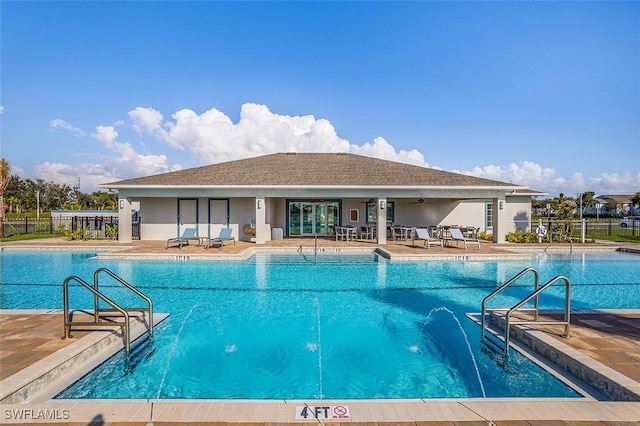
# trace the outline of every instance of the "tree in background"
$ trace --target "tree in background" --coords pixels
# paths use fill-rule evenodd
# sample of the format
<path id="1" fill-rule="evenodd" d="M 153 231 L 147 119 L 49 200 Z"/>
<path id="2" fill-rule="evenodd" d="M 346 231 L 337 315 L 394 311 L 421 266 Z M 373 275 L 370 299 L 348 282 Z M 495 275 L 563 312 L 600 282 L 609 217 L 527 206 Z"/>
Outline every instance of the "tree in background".
<path id="1" fill-rule="evenodd" d="M 40 212 L 63 209 L 72 210 L 117 210 L 117 195 L 107 192 L 97 191 L 91 194 L 84 194 L 65 184 L 59 184 L 38 179 L 34 180 L 30 179 L 23 180 L 14 175 L 9 178 L 5 194 L 11 201 L 10 212 L 26 214 L 30 212 L 37 212 L 39 203 Z"/>
<path id="2" fill-rule="evenodd" d="M 574 199 L 570 197 L 565 197 L 564 193 L 561 193 L 550 202 L 555 213 L 555 217 L 557 221 L 551 231 L 556 235 L 558 235 L 560 241 L 565 241 L 571 237 L 573 230 L 573 225 L 572 221 L 574 217 L 574 213 L 576 208 L 576 203 Z"/>
<path id="3" fill-rule="evenodd" d="M 580 206 L 580 200 L 582 200 L 582 203 L 581 203 L 583 211 L 586 208 L 593 206 L 595 199 L 595 192 L 591 191 L 586 191 L 581 194 L 580 195 L 577 201 L 578 206 Z"/>
<path id="4" fill-rule="evenodd" d="M 638 192 L 636 192 L 632 198 L 630 200 L 634 207 L 639 208 L 640 208 L 640 191 Z"/>
<path id="5" fill-rule="evenodd" d="M 4 194 L 7 187 L 9 183 L 11 167 L 9 163 L 6 159 L 2 158 L 0 161 L 0 238 L 4 237 Z"/>

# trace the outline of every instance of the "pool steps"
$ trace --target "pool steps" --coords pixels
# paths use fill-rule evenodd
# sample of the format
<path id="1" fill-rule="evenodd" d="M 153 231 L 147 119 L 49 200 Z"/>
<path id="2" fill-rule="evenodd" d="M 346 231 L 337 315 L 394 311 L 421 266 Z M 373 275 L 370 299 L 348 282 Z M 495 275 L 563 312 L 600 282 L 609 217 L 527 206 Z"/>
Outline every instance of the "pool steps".
<path id="1" fill-rule="evenodd" d="M 111 325 L 115 321 L 122 319 L 123 334 L 125 351 L 127 358 L 130 354 L 131 336 L 130 330 L 131 326 L 130 318 L 132 313 L 138 312 L 144 314 L 150 319 L 153 315 L 153 303 L 150 298 L 113 272 L 106 268 L 102 267 L 95 270 L 93 277 L 93 287 L 79 277 L 73 275 L 66 278 L 63 283 L 63 299 L 64 333 L 63 340 L 71 336 L 71 328 L 75 326 L 92 327 L 106 325 Z M 99 291 L 99 278 L 101 273 L 105 274 L 146 302 L 147 306 L 143 307 L 128 308 L 124 308 Z M 69 304 L 68 290 L 69 284 L 74 281 L 86 290 L 92 293 L 94 302 L 92 320 L 88 321 L 73 321 L 74 311 L 70 311 Z M 153 321 L 148 321 L 147 325 L 149 336 L 153 337 Z M 111 306 L 111 309 L 101 309 L 99 305 L 100 300 Z"/>
<path id="2" fill-rule="evenodd" d="M 614 401 L 640 401 L 640 384 L 615 370 L 585 355 L 554 337 L 547 331 L 524 324 L 519 324 L 510 328 L 510 335 L 524 346 L 539 354 L 594 388 L 608 399 Z M 499 330 L 504 330 L 505 319 L 504 312 L 494 311 L 489 314 L 491 324 Z M 563 315 L 560 310 L 541 310 L 540 315 L 552 316 Z M 466 315 L 479 325 L 481 320 L 474 315 Z M 494 332 L 494 337 L 499 338 L 498 333 Z M 580 313 L 589 313 L 588 309 Z"/>
<path id="3" fill-rule="evenodd" d="M 0 382 L 0 404 L 18 404 L 43 402 L 48 400 L 123 348 L 122 326 L 112 325 L 98 328 L 45 358 L 34 363 Z M 134 346 L 140 342 L 140 336 L 147 336 L 147 318 L 140 315 L 133 315 L 131 325 L 131 335 Z M 170 315 L 156 312 L 153 316 L 153 322 L 156 326 Z"/>
<path id="4" fill-rule="evenodd" d="M 571 281 L 565 276 L 559 275 L 540 286 L 539 272 L 535 268 L 529 267 L 522 270 L 496 289 L 482 300 L 481 309 L 481 339 L 483 343 L 490 343 L 494 349 L 500 349 L 504 358 L 507 359 L 509 354 L 509 349 L 510 331 L 511 325 L 520 324 L 534 324 L 539 325 L 560 324 L 564 325 L 563 337 L 568 337 L 570 334 L 570 321 Z M 539 317 L 539 295 L 559 281 L 563 281 L 565 288 L 563 318 L 562 320 L 541 320 Z M 495 308 L 487 308 L 488 301 L 501 293 L 510 286 L 529 273 L 534 274 L 534 285 L 533 292 L 511 307 Z M 493 334 L 486 334 L 486 326 L 485 319 L 487 314 L 500 312 L 504 319 L 503 327 L 504 331 L 502 340 L 491 339 L 487 338 Z M 533 300 L 534 305 L 533 308 L 525 308 L 524 306 Z M 517 316 L 513 314 L 522 314 L 524 313 L 531 313 L 531 317 Z"/>

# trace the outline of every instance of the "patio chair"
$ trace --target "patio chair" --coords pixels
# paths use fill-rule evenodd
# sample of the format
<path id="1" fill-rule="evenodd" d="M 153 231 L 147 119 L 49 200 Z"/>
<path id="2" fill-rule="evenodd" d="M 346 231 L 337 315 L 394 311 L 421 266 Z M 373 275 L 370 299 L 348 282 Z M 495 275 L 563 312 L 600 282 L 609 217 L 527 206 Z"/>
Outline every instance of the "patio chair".
<path id="1" fill-rule="evenodd" d="M 369 240 L 375 238 L 375 228 L 370 226 L 369 226 L 364 225 L 360 227 L 360 238 Z"/>
<path id="2" fill-rule="evenodd" d="M 223 248 L 225 241 L 232 240 L 234 245 L 236 241 L 232 234 L 233 228 L 222 228 L 218 236 L 214 238 L 207 239 L 205 246 L 205 250 L 212 246 L 217 246 L 221 249 Z"/>
<path id="3" fill-rule="evenodd" d="M 414 245 L 416 239 L 419 240 L 424 240 L 424 245 L 428 248 L 426 249 L 430 249 L 430 245 L 439 245 L 443 250 L 444 245 L 441 239 L 431 237 L 431 236 L 426 228 L 416 228 L 414 236 L 412 238 L 412 245 Z"/>
<path id="4" fill-rule="evenodd" d="M 175 245 L 181 249 L 183 245 L 189 245 L 189 240 L 194 239 L 198 239 L 197 232 L 196 228 L 185 228 L 183 232 L 182 236 L 167 239 L 167 243 L 166 248 Z"/>
<path id="5" fill-rule="evenodd" d="M 480 243 L 477 238 L 473 238 L 465 237 L 462 232 L 459 228 L 453 228 L 453 227 L 449 229 L 452 241 L 456 241 L 456 246 L 459 241 L 463 241 L 465 250 L 467 249 L 467 244 L 477 244 L 478 250 L 480 250 Z"/>

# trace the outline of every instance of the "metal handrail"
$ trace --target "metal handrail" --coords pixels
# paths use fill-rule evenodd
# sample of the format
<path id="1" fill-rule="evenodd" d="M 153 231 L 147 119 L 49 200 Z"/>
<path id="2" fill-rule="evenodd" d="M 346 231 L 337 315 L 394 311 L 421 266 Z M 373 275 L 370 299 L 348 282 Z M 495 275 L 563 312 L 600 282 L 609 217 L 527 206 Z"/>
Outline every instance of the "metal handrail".
<path id="1" fill-rule="evenodd" d="M 142 312 L 147 312 L 149 317 L 148 320 L 148 330 L 151 337 L 153 336 L 153 303 L 149 297 L 144 294 L 120 277 L 107 268 L 101 267 L 94 272 L 94 288 L 99 294 L 99 276 L 100 272 L 103 272 L 110 276 L 147 302 L 147 308 L 135 308 L 130 310 L 138 310 Z M 98 314 L 98 297 L 94 292 L 94 313 L 96 316 L 96 321 Z"/>
<path id="2" fill-rule="evenodd" d="M 481 317 L 481 338 L 483 342 L 485 338 L 485 324 L 486 306 L 487 302 L 495 296 L 503 291 L 512 284 L 526 274 L 530 272 L 534 273 L 535 279 L 534 286 L 534 290 L 537 290 L 539 286 L 539 273 L 535 268 L 529 267 L 524 269 L 510 279 L 491 293 L 484 298 L 482 302 Z M 534 302 L 534 318 L 537 319 L 538 313 L 539 301 L 537 295 Z"/>
<path id="3" fill-rule="evenodd" d="M 124 337 L 125 351 L 128 358 L 130 351 L 130 328 L 129 315 L 126 310 L 122 308 L 117 304 L 77 276 L 70 276 L 63 281 L 63 299 L 64 321 L 64 334 L 62 338 L 64 339 L 72 337 L 71 334 L 71 325 L 98 325 L 107 324 L 112 325 L 114 323 L 100 322 L 98 316 L 94 316 L 94 322 L 76 322 L 70 321 L 68 291 L 69 282 L 73 280 L 76 281 L 85 288 L 94 294 L 94 300 L 102 300 L 111 306 L 117 311 L 121 313 L 125 319 L 124 326 Z"/>
<path id="4" fill-rule="evenodd" d="M 533 323 L 542 324 L 563 324 L 565 325 L 563 337 L 569 337 L 570 331 L 570 308 L 571 286 L 570 280 L 565 276 L 560 275 L 553 278 L 528 296 L 509 309 L 505 315 L 504 338 L 505 344 L 504 355 L 508 356 L 510 320 L 511 315 L 534 297 L 537 299 L 538 295 L 544 291 L 556 282 L 562 279 L 565 283 L 565 298 L 564 321 L 559 321 L 555 320 L 549 321 L 537 321 L 537 314 L 538 310 L 536 307 L 536 315 L 534 320 L 518 320 L 517 324 L 529 324 Z"/>

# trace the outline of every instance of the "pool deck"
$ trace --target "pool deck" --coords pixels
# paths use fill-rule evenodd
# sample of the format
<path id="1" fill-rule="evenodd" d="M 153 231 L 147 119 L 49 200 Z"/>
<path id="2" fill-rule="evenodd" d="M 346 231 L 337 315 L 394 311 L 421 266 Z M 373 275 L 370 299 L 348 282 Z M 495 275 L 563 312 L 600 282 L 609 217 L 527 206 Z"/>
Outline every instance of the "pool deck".
<path id="1" fill-rule="evenodd" d="M 640 309 L 630 310 L 582 311 L 572 312 L 570 339 L 560 337 L 558 326 L 518 326 L 519 338 L 514 343 L 534 346 L 545 354 L 544 359 L 551 359 L 574 374 L 579 375 L 588 370 L 587 379 L 594 386 L 620 396 L 612 400 L 596 391 L 581 399 L 526 398 L 385 400 L 297 401 L 270 400 L 266 401 L 150 400 L 52 400 L 44 393 L 30 395 L 22 402 L 5 402 L 1 404 L 0 424 L 141 425 L 155 424 L 246 425 L 264 425 L 345 424 L 398 426 L 459 425 L 471 426 L 492 424 L 508 426 L 574 425 L 640 425 Z M 568 253 L 569 245 L 518 245 L 482 243 L 481 249 L 456 247 L 436 248 L 412 247 L 410 242 L 393 242 L 379 247 L 370 242 L 338 242 L 326 239 L 286 239 L 268 242 L 264 247 L 245 242 L 207 250 L 194 244 L 181 248 L 165 248 L 165 242 L 136 242 L 121 245 L 107 241 L 68 242 L 60 240 L 42 240 L 3 244 L 0 248 L 9 250 L 52 249 L 96 250 L 105 256 L 133 258 L 164 258 L 180 260 L 243 259 L 262 249 L 294 251 L 302 246 L 303 253 L 313 253 L 314 245 L 322 251 L 346 253 L 378 250 L 382 255 L 391 259 L 470 260 L 530 257 L 532 253 L 556 251 Z M 62 311 L 0 310 L 0 393 L 4 397 L 34 375 L 34 370 L 53 369 L 70 356 L 70 350 L 84 342 L 117 334 L 117 330 L 97 332 L 74 332 L 73 338 L 62 340 Z M 348 407 L 348 418 L 321 420 L 296 418 L 296 409 L 307 404 L 312 407 Z M 574 252 L 614 250 L 619 247 L 637 251 L 640 245 L 596 244 L 574 245 Z M 105 353 L 122 343 L 116 340 Z"/>

